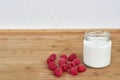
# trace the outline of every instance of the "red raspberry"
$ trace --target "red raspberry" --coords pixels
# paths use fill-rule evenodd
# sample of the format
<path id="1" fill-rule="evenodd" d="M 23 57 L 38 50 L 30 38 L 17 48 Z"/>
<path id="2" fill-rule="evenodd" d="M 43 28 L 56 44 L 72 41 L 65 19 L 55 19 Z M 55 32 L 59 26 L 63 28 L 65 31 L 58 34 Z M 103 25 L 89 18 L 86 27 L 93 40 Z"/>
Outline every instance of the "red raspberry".
<path id="1" fill-rule="evenodd" d="M 67 64 L 67 60 L 63 58 L 60 58 L 58 62 L 60 64 L 58 65 Z"/>
<path id="2" fill-rule="evenodd" d="M 74 67 L 70 69 L 69 72 L 71 75 L 76 76 L 78 73 L 77 69 Z"/>
<path id="3" fill-rule="evenodd" d="M 79 63 L 77 70 L 78 68 L 78 72 L 82 72 L 86 71 L 86 67 L 84 65 L 80 64 Z"/>
<path id="4" fill-rule="evenodd" d="M 56 54 L 52 53 L 54 54 L 49 55 L 51 56 L 48 56 L 54 58 L 55 61 L 57 57 L 56 58 Z"/>
<path id="5" fill-rule="evenodd" d="M 54 74 L 57 78 L 58 77 L 62 76 L 63 73 L 61 68 L 58 68 L 54 70 Z"/>
<path id="6" fill-rule="evenodd" d="M 68 64 L 63 64 L 61 65 L 60 66 L 60 67 L 64 73 L 65 72 L 68 70 Z"/>
<path id="7" fill-rule="evenodd" d="M 70 69 L 76 66 L 77 65 L 73 62 L 69 62 L 68 65 L 69 70 Z"/>
<path id="8" fill-rule="evenodd" d="M 63 58 L 67 59 L 67 55 L 63 54 L 59 57 L 62 58 Z"/>
<path id="9" fill-rule="evenodd" d="M 48 68 L 53 71 L 54 70 L 57 68 L 56 64 L 54 62 L 50 62 L 52 63 L 49 63 Z"/>
<path id="10" fill-rule="evenodd" d="M 76 54 L 71 54 L 68 58 L 69 61 L 72 61 L 77 57 Z"/>
<path id="11" fill-rule="evenodd" d="M 78 58 L 76 58 L 72 61 L 75 62 L 76 65 L 79 65 L 80 63 L 80 59 Z"/>
<path id="12" fill-rule="evenodd" d="M 50 56 L 47 60 L 47 62 L 48 64 L 55 61 L 55 59 L 51 57 Z"/>

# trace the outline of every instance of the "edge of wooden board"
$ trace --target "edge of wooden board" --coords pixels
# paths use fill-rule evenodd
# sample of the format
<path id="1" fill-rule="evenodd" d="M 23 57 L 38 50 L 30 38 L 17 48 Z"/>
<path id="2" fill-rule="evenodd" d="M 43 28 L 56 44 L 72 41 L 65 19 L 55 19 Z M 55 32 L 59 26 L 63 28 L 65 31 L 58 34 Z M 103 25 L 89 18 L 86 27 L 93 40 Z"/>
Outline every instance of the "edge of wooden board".
<path id="1" fill-rule="evenodd" d="M 5 30 L 0 30 L 0 35 L 8 35 L 21 34 L 33 34 L 31 35 L 38 34 L 42 34 L 40 33 L 45 34 L 54 34 L 52 33 L 60 34 L 62 33 L 67 34 L 71 34 L 69 33 L 73 34 L 80 33 L 84 33 L 85 31 L 94 30 L 101 30 L 108 31 L 114 33 L 112 32 L 116 33 L 120 33 L 120 29 L 3 29 Z"/>

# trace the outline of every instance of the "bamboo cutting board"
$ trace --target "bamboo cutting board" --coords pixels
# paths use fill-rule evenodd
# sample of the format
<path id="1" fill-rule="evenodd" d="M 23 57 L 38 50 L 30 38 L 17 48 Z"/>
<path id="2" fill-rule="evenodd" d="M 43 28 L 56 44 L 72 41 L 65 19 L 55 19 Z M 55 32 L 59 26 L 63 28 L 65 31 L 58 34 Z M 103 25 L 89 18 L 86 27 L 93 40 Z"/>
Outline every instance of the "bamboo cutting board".
<path id="1" fill-rule="evenodd" d="M 53 75 L 52 71 L 48 70 L 46 62 L 47 57 L 52 53 L 56 53 L 58 57 L 59 55 L 64 53 L 68 55 L 72 53 L 77 53 L 77 54 L 81 59 L 82 61 L 83 41 L 82 43 L 83 39 L 84 32 L 87 30 L 0 30 L 0 80 L 120 80 L 120 29 L 116 30 L 106 30 L 111 32 L 112 36 L 113 47 L 112 50 L 112 60 L 111 65 L 105 68 L 99 69 L 97 69 L 87 68 L 87 71 L 76 76 L 72 76 L 67 73 L 64 73 L 62 77 L 58 78 L 53 76 Z"/>

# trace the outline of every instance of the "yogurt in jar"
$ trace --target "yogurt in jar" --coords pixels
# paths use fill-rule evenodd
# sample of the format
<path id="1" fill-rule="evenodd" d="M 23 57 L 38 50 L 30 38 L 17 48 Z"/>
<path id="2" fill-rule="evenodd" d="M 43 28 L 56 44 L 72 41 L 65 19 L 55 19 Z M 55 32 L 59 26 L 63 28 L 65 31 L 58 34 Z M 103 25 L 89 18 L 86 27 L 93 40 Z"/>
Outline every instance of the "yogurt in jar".
<path id="1" fill-rule="evenodd" d="M 112 43 L 110 39 L 110 34 L 109 32 L 101 31 L 90 31 L 85 33 L 85 37 L 83 43 L 83 60 L 84 64 L 85 64 L 90 67 L 96 68 L 100 68 L 105 67 L 109 65 L 111 61 L 111 47 Z"/>

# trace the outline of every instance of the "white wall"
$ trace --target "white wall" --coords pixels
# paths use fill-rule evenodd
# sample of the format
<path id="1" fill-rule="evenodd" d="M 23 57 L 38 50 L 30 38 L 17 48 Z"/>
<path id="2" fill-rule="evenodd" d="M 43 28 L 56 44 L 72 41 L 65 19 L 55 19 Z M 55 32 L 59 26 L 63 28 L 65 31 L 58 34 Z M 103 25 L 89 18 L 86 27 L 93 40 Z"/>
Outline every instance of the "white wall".
<path id="1" fill-rule="evenodd" d="M 37 29 L 35 28 L 42 29 L 48 29 L 65 28 L 69 29 L 74 28 L 74 29 L 79 28 L 79 29 L 84 28 L 120 28 L 120 0 L 0 0 L 0 29 L 19 29 L 17 28 L 24 29 Z"/>

